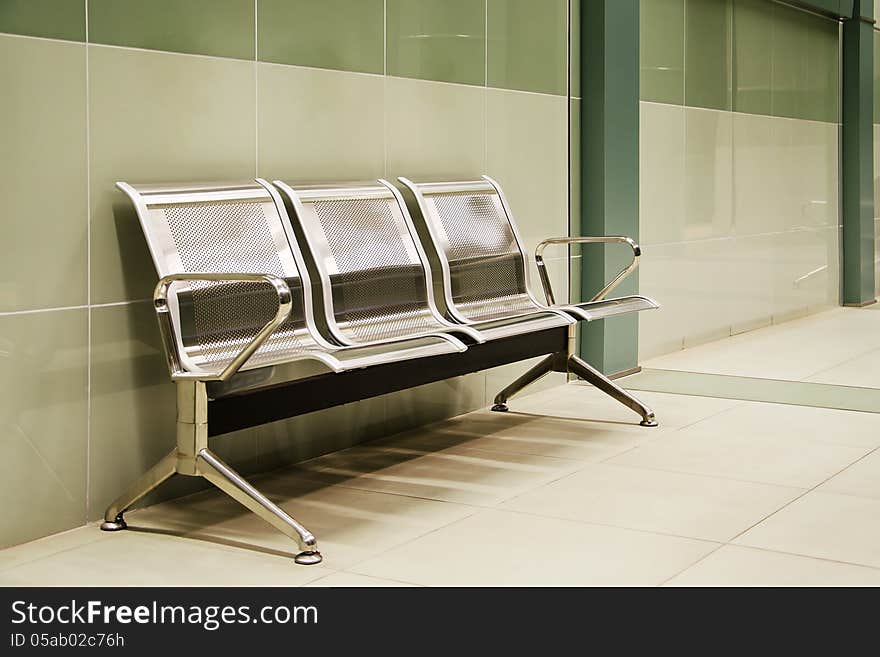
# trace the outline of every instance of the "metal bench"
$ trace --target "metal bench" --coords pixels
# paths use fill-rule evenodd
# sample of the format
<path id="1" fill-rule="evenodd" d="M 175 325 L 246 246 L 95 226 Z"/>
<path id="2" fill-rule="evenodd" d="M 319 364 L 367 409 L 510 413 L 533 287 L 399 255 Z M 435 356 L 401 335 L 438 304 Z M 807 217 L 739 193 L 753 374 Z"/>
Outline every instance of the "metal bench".
<path id="1" fill-rule="evenodd" d="M 530 287 L 526 252 L 509 206 L 499 184 L 485 175 L 478 181 L 417 183 L 407 178 L 399 178 L 423 222 L 424 232 L 442 272 L 444 297 L 448 314 L 459 322 L 469 325 L 502 317 L 539 312 L 548 308 L 539 302 Z M 591 321 L 660 307 L 654 300 L 638 294 L 606 300 L 607 295 L 637 266 L 641 252 L 637 244 L 628 237 L 556 237 L 541 241 L 536 250 L 536 263 L 548 304 L 578 320 Z M 557 305 L 542 254 L 549 244 L 620 243 L 630 246 L 633 255 L 631 262 L 587 302 L 573 305 Z M 553 370 L 573 374 L 597 387 L 641 415 L 643 426 L 657 426 L 651 409 L 573 353 L 571 346 L 566 353 L 551 354 L 495 396 L 493 411 L 508 411 L 507 401 L 515 394 Z"/>
<path id="2" fill-rule="evenodd" d="M 209 437 L 539 356 L 552 366 L 532 369 L 499 395 L 501 405 L 513 393 L 553 368 L 584 376 L 570 350 L 574 322 L 611 305 L 545 306 L 529 293 L 522 247 L 504 256 L 515 279 L 496 275 L 488 284 L 500 286 L 494 297 L 487 293 L 469 305 L 461 294 L 458 258 L 446 259 L 441 276 L 432 276 L 431 258 L 396 187 L 384 181 L 363 184 L 296 187 L 277 182 L 294 211 L 293 222 L 276 188 L 260 179 L 241 183 L 213 184 L 141 185 L 117 184 L 133 202 L 159 277 L 153 298 L 171 377 L 177 388 L 177 446 L 108 507 L 101 528 L 107 531 L 125 530 L 124 511 L 175 473 L 203 477 L 294 540 L 298 544 L 297 564 L 321 562 L 315 537 L 210 451 Z M 590 381 L 620 400 L 632 398 L 584 363 Z M 467 265 L 479 275 L 481 257 L 490 271 L 499 255 L 474 253 Z M 635 400 L 630 405 L 648 424 L 654 422 L 651 411 Z M 303 376 L 302 361 L 318 363 L 322 373 Z M 410 184 L 423 203 L 432 195 L 431 188 Z M 632 264 L 614 283 L 637 264 L 638 247 Z M 473 233 L 473 225 L 458 228 Z M 457 218 L 468 223 L 467 213 Z"/>

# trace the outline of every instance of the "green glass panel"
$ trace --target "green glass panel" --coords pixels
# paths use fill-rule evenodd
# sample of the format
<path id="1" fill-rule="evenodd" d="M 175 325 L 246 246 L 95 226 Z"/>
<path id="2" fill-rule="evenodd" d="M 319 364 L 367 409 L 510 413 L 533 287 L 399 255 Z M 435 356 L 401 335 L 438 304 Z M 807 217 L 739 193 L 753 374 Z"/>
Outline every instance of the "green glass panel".
<path id="1" fill-rule="evenodd" d="M 85 3 L 81 0 L 0 0 L 0 32 L 79 41 L 85 41 Z"/>
<path id="2" fill-rule="evenodd" d="M 580 50 L 581 46 L 580 42 L 581 26 L 580 22 L 581 0 L 571 0 L 570 26 L 569 30 L 571 43 L 570 44 L 570 92 L 572 96 L 580 98 L 581 94 L 580 63 Z"/>
<path id="3" fill-rule="evenodd" d="M 772 81 L 772 113 L 777 116 L 835 122 L 839 117 L 838 79 L 839 55 L 838 22 L 781 5 L 775 5 L 773 25 Z"/>
<path id="4" fill-rule="evenodd" d="M 734 111 L 768 115 L 771 113 L 772 45 L 772 28 L 773 6 L 765 0 L 734 0 L 733 9 L 733 107 Z"/>
<path id="5" fill-rule="evenodd" d="M 640 7 L 640 96 L 642 100 L 678 104 L 684 104 L 684 0 L 641 0 Z"/>
<path id="6" fill-rule="evenodd" d="M 880 33 L 874 30 L 873 37 L 873 123 L 880 123 Z"/>
<path id="7" fill-rule="evenodd" d="M 816 383 L 755 378 L 646 368 L 637 374 L 620 379 L 618 383 L 626 389 L 742 400 L 867 412 L 880 413 L 880 390 Z"/>
<path id="8" fill-rule="evenodd" d="M 562 95 L 567 94 L 568 0 L 547 0 L 537 3 L 532 0 L 488 0 L 488 82 L 490 86 Z"/>
<path id="9" fill-rule="evenodd" d="M 259 0 L 257 15 L 258 23 L 258 58 L 262 61 L 381 74 L 384 68 L 383 40 L 384 36 L 384 0 L 323 0 L 319 3 L 312 0 Z"/>
<path id="10" fill-rule="evenodd" d="M 246 59 L 254 59 L 254 0 L 122 0 L 121 0 L 89 0 L 89 42 L 185 53 L 201 54 Z"/>
<path id="11" fill-rule="evenodd" d="M 686 6 L 685 81 L 685 103 L 689 106 L 728 110 L 732 108 L 732 13 L 730 0 L 687 0 Z"/>
<path id="12" fill-rule="evenodd" d="M 387 0 L 387 71 L 388 75 L 479 85 L 485 84 L 485 0 Z"/>

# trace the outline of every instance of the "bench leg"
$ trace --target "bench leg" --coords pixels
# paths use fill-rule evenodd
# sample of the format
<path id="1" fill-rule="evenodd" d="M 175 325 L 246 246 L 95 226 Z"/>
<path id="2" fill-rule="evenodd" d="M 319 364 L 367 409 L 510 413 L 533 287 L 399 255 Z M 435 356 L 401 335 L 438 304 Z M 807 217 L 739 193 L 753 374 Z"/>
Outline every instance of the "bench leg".
<path id="1" fill-rule="evenodd" d="M 650 408 L 577 356 L 572 354 L 568 359 L 568 371 L 586 381 L 637 413 L 642 417 L 641 425 L 648 427 L 658 426 L 654 413 Z"/>
<path id="2" fill-rule="evenodd" d="M 301 551 L 295 558 L 296 563 L 306 565 L 316 564 L 322 562 L 322 556 L 318 551 L 315 537 L 287 513 L 268 499 L 209 450 L 205 448 L 199 451 L 197 460 L 199 473 L 218 488 L 270 524 L 295 541 Z"/>
<path id="3" fill-rule="evenodd" d="M 124 493 L 107 508 L 101 528 L 105 531 L 117 531 L 127 528 L 123 515 L 126 510 L 148 493 L 156 488 L 175 473 L 178 458 L 177 449 L 173 450 L 129 487 Z"/>
<path id="4" fill-rule="evenodd" d="M 552 354 L 534 366 L 497 394 L 494 400 L 494 404 L 491 410 L 498 412 L 505 412 L 509 410 L 506 402 L 513 396 L 555 369 L 559 358 L 557 354 Z"/>

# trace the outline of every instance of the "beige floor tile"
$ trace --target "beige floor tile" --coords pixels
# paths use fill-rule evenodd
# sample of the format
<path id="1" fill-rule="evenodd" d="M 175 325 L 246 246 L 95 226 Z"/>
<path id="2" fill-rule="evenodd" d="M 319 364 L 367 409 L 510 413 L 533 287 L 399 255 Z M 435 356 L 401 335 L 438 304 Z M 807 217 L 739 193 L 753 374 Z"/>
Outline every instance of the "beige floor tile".
<path id="1" fill-rule="evenodd" d="M 101 531 L 94 525 L 89 525 L 46 537 L 19 545 L 0 550 L 0 572 L 19 565 L 54 555 L 58 553 L 85 545 L 109 537 L 107 533 Z"/>
<path id="2" fill-rule="evenodd" d="M 323 565 L 333 569 L 342 569 L 476 512 L 476 508 L 450 503 L 367 491 L 303 481 L 289 471 L 283 471 L 254 479 L 254 484 L 317 537 L 324 558 Z M 212 543 L 241 547 L 244 552 L 261 550 L 289 558 L 296 554 L 297 548 L 293 541 L 229 498 L 212 493 L 160 505 L 129 515 L 129 525 L 170 532 Z"/>
<path id="3" fill-rule="evenodd" d="M 533 491 L 525 493 L 505 503 L 502 508 L 552 517 L 591 522 L 723 542 L 729 540 L 803 493 L 803 489 L 775 486 L 693 475 L 599 464 L 594 465 Z"/>
<path id="4" fill-rule="evenodd" d="M 845 386 L 880 388 L 880 349 L 866 353 L 807 378 L 806 380 L 812 382 L 826 383 Z"/>
<path id="5" fill-rule="evenodd" d="M 7 586 L 220 586 L 260 586 L 301 585 L 327 574 L 332 570 L 322 566 L 298 567 L 291 558 L 207 544 L 203 542 L 135 531 L 126 531 L 113 535 L 107 540 L 98 541 L 0 572 L 0 585 Z"/>
<path id="6" fill-rule="evenodd" d="M 880 567 L 880 524 L 876 521 L 880 514 L 880 500 L 813 491 L 750 530 L 734 542 L 738 544 L 784 552 L 876 567 Z"/>
<path id="7" fill-rule="evenodd" d="M 880 500 L 880 451 L 876 451 L 853 464 L 821 485 L 817 490 L 823 492 L 858 496 L 876 499 Z"/>
<path id="8" fill-rule="evenodd" d="M 873 413 L 759 402 L 745 402 L 716 416 L 699 422 L 683 430 L 683 433 L 711 431 L 717 434 L 747 434 L 772 439 L 780 437 L 794 437 L 826 444 L 873 448 L 880 446 L 880 433 L 878 429 L 878 415 Z"/>
<path id="9" fill-rule="evenodd" d="M 389 446 L 438 452 L 462 447 L 494 452 L 542 456 L 585 461 L 600 461 L 630 449 L 645 439 L 656 437 L 656 433 L 646 429 L 641 432 L 633 432 L 612 423 L 587 422 L 579 419 L 534 416 L 515 412 L 495 413 L 488 411 L 478 411 L 426 427 L 376 441 L 375 446 Z"/>
<path id="10" fill-rule="evenodd" d="M 657 585 L 716 548 L 714 543 L 500 511 L 484 511 L 355 566 L 351 570 L 366 575 L 435 586 L 542 585 L 549 586 L 610 585 Z"/>
<path id="11" fill-rule="evenodd" d="M 718 550 L 666 583 L 671 586 L 880 586 L 880 570 L 862 566 L 736 546 L 724 546 Z"/>
<path id="12" fill-rule="evenodd" d="M 552 416 L 589 420 L 600 428 L 630 431 L 644 438 L 671 429 L 678 429 L 743 403 L 736 400 L 667 394 L 654 392 L 633 391 L 634 395 L 653 409 L 660 427 L 648 428 L 639 426 L 640 417 L 632 411 L 589 384 L 581 382 L 573 382 L 564 386 L 541 392 L 511 403 L 510 410 L 521 413 L 530 413 L 539 417 Z M 625 387 L 625 378 L 618 382 Z"/>
<path id="13" fill-rule="evenodd" d="M 369 445 L 350 449 L 307 462 L 294 469 L 302 476 L 329 484 L 358 489 L 481 506 L 492 506 L 515 495 L 561 477 L 583 467 L 583 462 L 531 455 L 487 451 L 461 446 L 433 451 L 393 446 L 389 447 Z"/>
<path id="14" fill-rule="evenodd" d="M 732 432 L 722 431 L 717 423 L 707 423 L 699 431 L 694 427 L 667 435 L 657 443 L 641 446 L 607 461 L 614 464 L 691 473 L 800 488 L 810 488 L 824 481 L 866 454 L 869 449 L 823 443 L 790 435 L 762 435 L 746 431 Z"/>
<path id="15" fill-rule="evenodd" d="M 391 580 L 370 577 L 348 572 L 337 572 L 326 576 L 307 584 L 308 587 L 384 587 L 414 587 L 414 584 L 399 582 Z"/>

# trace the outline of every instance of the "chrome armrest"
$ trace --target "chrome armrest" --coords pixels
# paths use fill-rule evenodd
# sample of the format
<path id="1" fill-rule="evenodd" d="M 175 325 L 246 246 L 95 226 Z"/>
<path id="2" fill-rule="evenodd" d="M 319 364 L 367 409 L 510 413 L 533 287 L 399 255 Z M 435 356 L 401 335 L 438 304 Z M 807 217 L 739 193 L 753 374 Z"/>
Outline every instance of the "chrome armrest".
<path id="1" fill-rule="evenodd" d="M 292 309 L 292 296 L 288 285 L 282 278 L 269 274 L 239 273 L 179 273 L 165 276 L 159 280 L 154 290 L 153 301 L 159 324 L 168 366 L 173 380 L 193 379 L 205 381 L 227 381 L 237 372 L 263 343 L 288 317 Z M 278 297 L 278 309 L 274 317 L 268 321 L 256 335 L 219 374 L 208 372 L 191 372 L 183 369 L 174 334 L 170 311 L 168 305 L 168 291 L 173 282 L 188 282 L 202 281 L 219 282 L 249 282 L 264 283 L 274 288 Z"/>
<path id="2" fill-rule="evenodd" d="M 602 237 L 561 237 L 549 238 L 543 241 L 536 247 L 535 256 L 536 263 L 548 304 L 552 306 L 556 304 L 551 284 L 543 258 L 543 252 L 548 245 L 563 244 L 567 245 L 581 243 L 623 243 L 629 245 L 633 252 L 632 261 L 617 274 L 610 282 L 591 298 L 590 302 L 598 301 L 604 298 L 607 294 L 621 283 L 624 278 L 637 268 L 641 252 L 639 245 L 629 237 L 619 236 L 606 236 Z"/>

